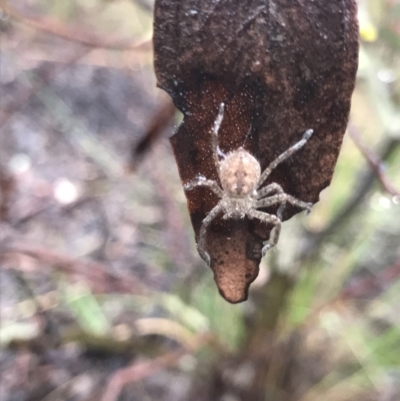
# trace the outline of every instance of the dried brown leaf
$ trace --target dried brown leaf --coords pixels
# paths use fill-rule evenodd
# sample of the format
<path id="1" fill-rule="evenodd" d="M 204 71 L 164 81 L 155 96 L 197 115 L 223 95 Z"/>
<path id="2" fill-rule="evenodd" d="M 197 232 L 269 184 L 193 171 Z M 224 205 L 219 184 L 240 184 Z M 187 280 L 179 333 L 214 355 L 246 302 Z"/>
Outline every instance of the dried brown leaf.
<path id="1" fill-rule="evenodd" d="M 210 179 L 219 180 L 212 156 L 210 132 L 222 101 L 226 104 L 226 110 L 219 134 L 220 147 L 225 153 L 242 146 L 249 130 L 246 147 L 257 159 L 263 169 L 281 153 L 298 141 L 307 129 L 312 128 L 315 134 L 304 147 L 275 169 L 268 182 L 277 182 L 288 193 L 303 201 L 316 203 L 320 192 L 330 184 L 347 123 L 358 60 L 358 27 L 355 0 L 320 1 L 262 0 L 237 1 L 231 0 L 156 0 L 154 30 L 155 68 L 159 86 L 170 94 L 175 104 L 184 113 L 184 119 L 171 141 L 183 184 L 192 180 L 200 174 Z M 268 239 L 271 227 L 246 219 L 240 221 L 216 219 L 208 233 L 207 246 L 216 283 L 222 296 L 231 303 L 246 300 L 249 285 L 257 277 L 261 255 L 262 242 Z M 197 238 L 203 220 L 219 199 L 204 187 L 186 192 L 192 222 Z M 289 206 L 284 213 L 285 221 L 300 210 Z"/>

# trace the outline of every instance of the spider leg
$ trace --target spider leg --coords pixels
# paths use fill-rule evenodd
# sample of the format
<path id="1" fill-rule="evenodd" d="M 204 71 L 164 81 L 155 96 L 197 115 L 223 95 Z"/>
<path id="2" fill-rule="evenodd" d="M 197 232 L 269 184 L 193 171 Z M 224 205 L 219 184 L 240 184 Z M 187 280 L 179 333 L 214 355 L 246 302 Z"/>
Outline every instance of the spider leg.
<path id="1" fill-rule="evenodd" d="M 278 209 L 277 212 L 276 216 L 282 221 L 282 214 L 286 206 L 286 203 L 282 203 Z"/>
<path id="2" fill-rule="evenodd" d="M 278 210 L 277 216 L 263 212 L 255 210 L 250 210 L 247 215 L 251 218 L 255 218 L 261 221 L 266 223 L 273 224 L 274 228 L 270 235 L 270 241 L 263 246 L 262 251 L 262 257 L 265 256 L 266 252 L 270 249 L 274 247 L 278 243 L 281 229 L 281 221 L 280 217 L 285 205 L 283 203 Z"/>
<path id="3" fill-rule="evenodd" d="M 285 151 L 274 160 L 270 164 L 263 172 L 258 183 L 258 188 L 262 185 L 271 173 L 279 164 L 288 158 L 294 153 L 304 146 L 313 134 L 313 130 L 309 128 L 303 135 L 302 139 L 293 145 Z"/>
<path id="4" fill-rule="evenodd" d="M 223 209 L 223 205 L 220 201 L 209 213 L 204 219 L 201 226 L 197 246 L 198 251 L 203 260 L 210 266 L 210 257 L 208 253 L 205 249 L 205 245 L 206 239 L 207 229 L 210 224 L 215 218 Z"/>
<path id="5" fill-rule="evenodd" d="M 223 192 L 221 188 L 219 186 L 216 181 L 210 180 L 205 179 L 205 178 L 201 176 L 194 180 L 189 182 L 184 185 L 184 190 L 187 191 L 193 190 L 196 186 L 197 187 L 201 186 L 210 188 L 213 192 L 221 198 L 223 197 Z"/>
<path id="6" fill-rule="evenodd" d="M 220 155 L 224 156 L 218 145 L 218 133 L 223 120 L 225 105 L 224 103 L 221 103 L 219 107 L 219 111 L 216 119 L 213 126 L 211 138 L 211 142 L 214 162 L 216 167 L 217 171 L 219 171 L 219 155 Z"/>
<path id="7" fill-rule="evenodd" d="M 282 215 L 284 208 L 285 210 L 286 204 L 282 203 L 278 209 L 276 217 L 279 219 L 280 223 L 276 225 L 275 226 L 270 235 L 271 235 L 271 240 L 263 246 L 262 251 L 262 256 L 265 256 L 266 252 L 277 244 L 279 240 L 281 229 L 282 219 Z"/>
<path id="8" fill-rule="evenodd" d="M 257 209 L 274 205 L 280 203 L 289 203 L 300 208 L 305 209 L 310 213 L 313 204 L 301 201 L 294 197 L 285 193 L 279 193 L 281 194 L 273 195 L 263 199 L 257 200 L 255 204 L 255 208 Z"/>
<path id="9" fill-rule="evenodd" d="M 276 183 L 272 183 L 262 188 L 257 192 L 257 199 L 259 200 L 269 194 L 273 192 L 282 193 L 284 193 L 284 191 L 282 187 L 278 184 Z"/>

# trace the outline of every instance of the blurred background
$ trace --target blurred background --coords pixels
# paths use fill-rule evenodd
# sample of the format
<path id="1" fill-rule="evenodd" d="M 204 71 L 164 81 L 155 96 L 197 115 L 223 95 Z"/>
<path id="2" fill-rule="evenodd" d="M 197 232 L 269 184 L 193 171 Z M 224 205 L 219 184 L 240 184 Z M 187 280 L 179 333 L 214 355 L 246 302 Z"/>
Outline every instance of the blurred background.
<path id="1" fill-rule="evenodd" d="M 331 186 L 322 192 L 321 199 L 309 216 L 299 215 L 284 223 L 279 245 L 262 262 L 258 279 L 252 284 L 248 302 L 230 305 L 219 296 L 210 271 L 197 254 L 184 196 L 168 140 L 181 116 L 172 113 L 167 96 L 157 89 L 152 64 L 152 0 L 0 0 L 1 57 L 0 62 L 0 320 L 0 397 L 2 401 L 44 401 L 63 400 L 90 401 L 183 400 L 259 401 L 400 401 L 400 0 L 359 0 L 361 46 L 359 70 L 349 125 Z"/>

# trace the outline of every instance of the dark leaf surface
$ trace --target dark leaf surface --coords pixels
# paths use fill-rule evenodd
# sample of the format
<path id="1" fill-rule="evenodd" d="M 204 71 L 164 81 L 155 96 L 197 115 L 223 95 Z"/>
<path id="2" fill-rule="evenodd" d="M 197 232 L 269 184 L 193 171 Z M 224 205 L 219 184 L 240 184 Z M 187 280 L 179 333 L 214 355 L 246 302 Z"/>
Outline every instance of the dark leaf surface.
<path id="1" fill-rule="evenodd" d="M 315 203 L 319 198 L 319 193 L 330 184 L 347 123 L 358 60 L 358 28 L 356 16 L 356 4 L 354 0 L 319 1 L 303 0 L 219 0 L 156 0 L 154 30 L 155 68 L 159 86 L 171 95 L 175 104 L 184 114 L 183 122 L 171 139 L 182 182 L 186 183 L 201 174 L 210 179 L 219 180 L 212 158 L 210 132 L 222 101 L 226 105 L 224 118 L 219 133 L 219 143 L 223 152 L 229 152 L 243 145 L 257 158 L 263 169 L 282 152 L 298 141 L 307 129 L 312 128 L 315 134 L 304 147 L 275 169 L 267 183 L 276 182 L 288 193 L 304 201 Z M 263 241 L 268 239 L 271 228 L 252 220 L 228 220 L 216 219 L 208 231 L 207 250 L 211 257 L 211 265 L 218 288 L 223 297 L 231 303 L 246 300 L 249 285 L 257 277 Z M 219 199 L 205 187 L 186 192 L 192 222 L 197 238 L 203 220 Z M 284 214 L 284 221 L 299 212 L 297 208 L 287 207 Z"/>

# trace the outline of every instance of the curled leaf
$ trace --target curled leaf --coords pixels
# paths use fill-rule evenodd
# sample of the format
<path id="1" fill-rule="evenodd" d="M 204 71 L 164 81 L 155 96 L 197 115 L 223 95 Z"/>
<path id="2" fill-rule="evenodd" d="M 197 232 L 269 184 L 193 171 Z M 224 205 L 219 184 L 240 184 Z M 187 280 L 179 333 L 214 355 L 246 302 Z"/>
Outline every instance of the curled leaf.
<path id="1" fill-rule="evenodd" d="M 225 103 L 225 113 L 219 132 L 219 147 L 225 154 L 243 145 L 254 155 L 264 169 L 279 155 L 300 139 L 306 129 L 314 129 L 313 136 L 306 145 L 273 171 L 267 183 L 276 182 L 289 194 L 306 202 L 317 202 L 321 191 L 330 184 L 347 123 L 358 60 L 358 29 L 355 0 L 322 1 L 256 0 L 245 1 L 221 0 L 155 0 L 154 38 L 155 68 L 159 86 L 171 95 L 175 104 L 184 114 L 184 121 L 170 140 L 173 148 L 183 185 L 200 175 L 218 181 L 218 175 L 212 155 L 211 131 L 221 103 Z M 257 277 L 263 241 L 267 240 L 272 228 L 254 220 L 224 220 L 218 217 L 208 229 L 207 246 L 216 283 L 222 296 L 231 303 L 240 302 L 246 299 L 250 283 Z M 198 188 L 186 192 L 191 219 L 197 239 L 202 221 L 219 200 L 208 188 Z M 288 206 L 283 215 L 284 221 L 301 210 Z M 276 213 L 276 208 L 269 208 L 267 212 Z"/>

